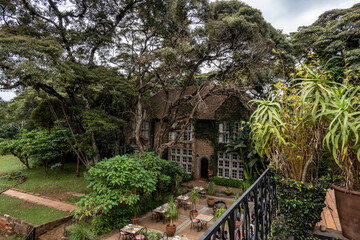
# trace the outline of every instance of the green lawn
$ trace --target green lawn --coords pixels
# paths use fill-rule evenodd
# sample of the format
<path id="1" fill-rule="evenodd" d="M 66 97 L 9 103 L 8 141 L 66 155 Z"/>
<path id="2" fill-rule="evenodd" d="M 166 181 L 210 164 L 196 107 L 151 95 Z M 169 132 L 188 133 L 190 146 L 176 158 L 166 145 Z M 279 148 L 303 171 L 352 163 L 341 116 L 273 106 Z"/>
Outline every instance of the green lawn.
<path id="1" fill-rule="evenodd" d="M 19 159 L 11 155 L 6 155 L 4 156 L 0 156 L 0 174 L 15 171 L 20 171 L 26 168 L 20 161 Z"/>
<path id="2" fill-rule="evenodd" d="M 36 193 L 40 193 L 46 191 L 55 189 L 62 192 L 69 192 L 88 193 L 89 189 L 87 187 L 88 183 L 85 179 L 82 171 L 80 177 L 76 177 L 75 173 L 76 169 L 76 164 L 70 163 L 72 164 L 65 164 L 64 170 L 59 169 L 55 170 L 49 170 L 48 174 L 46 174 L 43 168 L 24 169 L 22 173 L 28 177 L 26 182 L 16 187 L 17 188 L 22 190 L 31 192 Z"/>
<path id="3" fill-rule="evenodd" d="M 28 203 L 24 201 L 18 199 L 12 198 L 2 195 L 0 195 L 0 212 L 36 225 L 39 225 L 56 219 L 70 215 L 68 212 L 65 212 L 54 209 L 39 205 Z"/>

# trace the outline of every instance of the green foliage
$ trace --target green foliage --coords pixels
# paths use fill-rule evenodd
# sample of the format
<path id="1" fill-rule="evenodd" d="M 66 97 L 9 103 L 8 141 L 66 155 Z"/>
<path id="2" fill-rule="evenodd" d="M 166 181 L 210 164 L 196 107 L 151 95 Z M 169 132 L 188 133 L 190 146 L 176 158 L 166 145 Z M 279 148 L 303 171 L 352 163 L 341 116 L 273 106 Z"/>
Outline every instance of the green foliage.
<path id="1" fill-rule="evenodd" d="M 196 210 L 196 204 L 199 199 L 200 199 L 200 195 L 196 189 L 195 190 L 195 186 L 192 191 L 191 191 L 189 195 L 189 199 L 192 203 L 193 210 Z"/>
<path id="2" fill-rule="evenodd" d="M 78 204 L 83 208 L 75 213 L 78 217 L 98 214 L 103 213 L 107 214 L 116 207 L 121 206 L 125 208 L 132 208 L 135 206 L 139 207 L 139 215 L 157 206 L 160 200 L 146 202 L 156 193 L 161 193 L 160 196 L 168 193 L 175 184 L 174 176 L 182 174 L 184 170 L 177 164 L 167 161 L 155 156 L 154 153 L 148 153 L 144 152 L 143 154 L 125 155 L 103 160 L 90 169 L 87 178 L 90 183 L 88 187 L 94 191 L 89 194 L 84 196 Z"/>
<path id="3" fill-rule="evenodd" d="M 147 233 L 147 239 L 150 240 L 160 240 L 162 238 L 162 234 L 159 232 L 155 231 L 151 231 Z"/>
<path id="4" fill-rule="evenodd" d="M 39 102 L 37 106 L 32 112 L 30 116 L 31 121 L 35 124 L 35 126 L 42 128 L 49 131 L 49 130 L 53 128 L 55 124 L 55 121 L 59 119 L 63 119 L 64 117 L 61 101 L 56 98 L 48 98 Z"/>
<path id="5" fill-rule="evenodd" d="M 314 54 L 321 60 L 322 66 L 331 58 L 338 57 L 335 60 L 330 62 L 326 67 L 338 77 L 336 80 L 341 83 L 341 78 L 345 77 L 346 74 L 349 73 L 354 83 L 359 79 L 358 75 L 360 67 L 360 58 L 358 40 L 360 35 L 356 28 L 360 23 L 359 4 L 355 4 L 353 7 L 346 9 L 333 9 L 322 14 L 312 25 L 305 27 L 301 27 L 298 32 L 293 34 L 291 40 L 295 50 L 295 54 L 299 59 L 304 58 L 310 62 Z"/>
<path id="6" fill-rule="evenodd" d="M 99 213 L 106 213 L 120 204 L 124 204 L 128 206 L 133 206 L 140 200 L 141 196 L 149 194 L 156 190 L 157 178 L 157 173 L 144 169 L 136 155 L 132 156 L 125 155 L 107 159 L 105 159 L 94 166 L 90 168 L 88 177 L 87 178 L 89 182 L 89 188 L 93 190 L 90 194 L 86 195 L 80 200 L 79 205 L 82 206 L 82 214 L 89 215 L 95 215 Z"/>
<path id="7" fill-rule="evenodd" d="M 216 187 L 214 181 L 210 181 L 206 186 L 205 188 L 207 193 L 207 194 L 211 195 L 215 195 L 216 193 Z"/>
<path id="8" fill-rule="evenodd" d="M 215 221 L 219 219 L 226 211 L 227 210 L 223 207 L 219 208 L 217 208 L 214 214 L 214 219 Z"/>
<path id="9" fill-rule="evenodd" d="M 66 232 L 67 230 L 69 240 L 94 240 L 96 237 L 96 235 L 93 230 L 91 225 L 92 224 L 80 222 L 82 223 L 75 224 L 70 226 L 66 228 Z"/>
<path id="10" fill-rule="evenodd" d="M 116 208 L 111 211 L 95 216 L 91 222 L 94 228 L 95 233 L 98 235 L 104 234 L 109 232 L 114 229 L 119 229 L 123 227 L 131 222 L 130 219 L 132 213 L 130 208 L 125 209 L 121 208 Z"/>
<path id="11" fill-rule="evenodd" d="M 174 226 L 173 221 L 177 219 L 178 219 L 179 214 L 179 210 L 177 204 L 175 204 L 174 199 L 175 198 L 171 197 L 170 201 L 169 201 L 167 209 L 166 214 L 170 216 L 170 225 Z"/>
<path id="12" fill-rule="evenodd" d="M 14 171 L 20 171 L 24 169 L 24 165 L 20 162 L 19 163 L 19 159 L 12 155 L 7 155 L 1 156 L 0 154 L 0 174 L 6 173 Z"/>
<path id="13" fill-rule="evenodd" d="M 283 177 L 275 177 L 274 179 L 276 183 L 277 196 L 279 207 L 278 213 L 283 217 L 284 221 L 283 229 L 287 229 L 290 236 L 301 236 L 307 232 L 312 231 L 315 226 L 321 219 L 321 213 L 324 207 L 326 206 L 324 202 L 325 200 L 327 190 L 330 186 L 328 179 L 323 179 L 316 185 L 299 182 L 290 179 L 286 179 Z"/>
<path id="14" fill-rule="evenodd" d="M 253 183 L 250 181 L 244 181 L 228 178 L 216 177 L 214 177 L 210 180 L 213 182 L 217 185 L 221 186 L 237 188 L 241 189 L 246 190 L 249 184 L 251 185 Z"/>
<path id="15" fill-rule="evenodd" d="M 27 178 L 23 173 L 22 171 L 15 171 L 13 172 L 12 172 L 7 175 L 6 176 L 8 181 L 16 181 L 21 182 L 26 180 Z"/>

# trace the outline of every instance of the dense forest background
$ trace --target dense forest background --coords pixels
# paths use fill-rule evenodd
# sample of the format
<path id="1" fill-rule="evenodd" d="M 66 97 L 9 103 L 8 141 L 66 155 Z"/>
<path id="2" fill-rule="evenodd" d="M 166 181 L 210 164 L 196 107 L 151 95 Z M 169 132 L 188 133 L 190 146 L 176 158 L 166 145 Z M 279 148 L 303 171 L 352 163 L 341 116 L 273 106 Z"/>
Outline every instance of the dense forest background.
<path id="1" fill-rule="evenodd" d="M 207 96 L 218 92 L 247 95 L 251 98 L 266 98 L 274 83 L 280 80 L 286 83 L 298 70 L 302 64 L 324 66 L 336 76 L 348 75 L 353 84 L 358 84 L 360 64 L 360 3 L 348 9 L 338 9 L 325 12 L 311 26 L 299 28 L 298 32 L 286 35 L 275 29 L 263 19 L 261 12 L 239 1 L 175 0 L 125 0 L 119 1 L 97 0 L 0 0 L 0 89 L 17 91 L 17 95 L 13 100 L 6 102 L 0 99 L 0 152 L 15 154 L 27 167 L 31 158 L 36 159 L 35 163 L 45 167 L 66 161 L 77 161 L 89 166 L 104 158 L 121 154 L 126 151 L 125 138 L 135 122 L 135 138 L 140 151 L 145 150 L 140 138 L 141 125 L 153 107 L 148 100 L 157 91 L 164 90 L 169 98 L 170 89 L 179 88 L 181 93 L 168 108 L 168 112 L 161 117 L 161 137 L 155 138 L 154 151 L 159 157 L 167 147 L 176 143 L 177 139 L 170 141 L 163 137 L 171 131 L 185 129 L 194 117 L 193 113 L 186 116 L 179 114 L 185 103 L 190 105 L 190 114 L 195 112 Z M 191 86 L 192 92 L 184 91 Z"/>

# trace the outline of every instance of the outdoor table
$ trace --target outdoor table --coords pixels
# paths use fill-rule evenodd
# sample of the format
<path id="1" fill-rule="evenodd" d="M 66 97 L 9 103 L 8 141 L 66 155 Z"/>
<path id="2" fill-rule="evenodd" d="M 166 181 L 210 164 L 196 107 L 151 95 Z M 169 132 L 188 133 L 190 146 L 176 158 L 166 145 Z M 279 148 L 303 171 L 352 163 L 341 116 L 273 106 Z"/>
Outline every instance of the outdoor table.
<path id="1" fill-rule="evenodd" d="M 168 203 L 163 204 L 162 206 L 160 206 L 152 211 L 157 212 L 159 212 L 157 213 L 163 214 L 167 211 L 168 205 Z"/>
<path id="2" fill-rule="evenodd" d="M 195 190 L 199 192 L 199 191 L 203 191 L 205 189 L 202 187 L 195 186 L 195 188 L 194 186 Z"/>
<path id="3" fill-rule="evenodd" d="M 128 233 L 132 235 L 134 235 L 142 229 L 143 227 L 139 225 L 127 224 L 129 225 L 124 226 L 126 227 L 121 228 L 121 231 Z"/>
<path id="4" fill-rule="evenodd" d="M 207 223 L 211 221 L 213 218 L 213 216 L 209 215 L 201 214 L 197 216 L 196 219 L 201 220 L 199 221 L 203 224 L 201 224 L 201 228 L 204 228 L 202 227 L 207 226 Z"/>
<path id="5" fill-rule="evenodd" d="M 176 236 L 172 238 L 170 239 L 172 240 L 190 240 L 185 236 Z"/>
<path id="6" fill-rule="evenodd" d="M 179 196 L 175 199 L 182 201 L 187 201 L 189 198 L 189 196 L 185 195 L 181 195 Z"/>

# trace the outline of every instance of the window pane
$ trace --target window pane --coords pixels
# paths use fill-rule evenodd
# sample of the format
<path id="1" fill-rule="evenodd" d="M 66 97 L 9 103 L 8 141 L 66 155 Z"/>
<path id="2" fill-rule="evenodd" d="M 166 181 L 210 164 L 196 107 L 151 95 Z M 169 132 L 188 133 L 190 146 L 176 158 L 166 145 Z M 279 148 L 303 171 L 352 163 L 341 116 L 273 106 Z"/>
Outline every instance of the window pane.
<path id="1" fill-rule="evenodd" d="M 230 124 L 228 123 L 226 123 L 226 127 L 225 131 L 228 132 L 230 131 Z"/>
<path id="2" fill-rule="evenodd" d="M 222 143 L 223 141 L 223 134 L 221 132 L 219 135 L 219 142 Z"/>
<path id="3" fill-rule="evenodd" d="M 183 159 L 183 162 L 187 162 L 187 157 L 183 157 L 182 161 Z"/>
<path id="4" fill-rule="evenodd" d="M 188 157 L 188 162 L 192 162 L 192 157 Z"/>
<path id="5" fill-rule="evenodd" d="M 192 150 L 189 149 L 188 151 L 188 155 L 192 155 Z"/>
<path id="6" fill-rule="evenodd" d="M 227 153 L 225 153 L 225 159 L 229 159 L 229 154 Z"/>
<path id="7" fill-rule="evenodd" d="M 180 149 L 177 149 L 177 154 L 180 154 Z"/>
<path id="8" fill-rule="evenodd" d="M 225 175 L 223 176 L 228 177 L 229 177 L 229 169 L 225 169 Z"/>
<path id="9" fill-rule="evenodd" d="M 244 180 L 244 175 L 242 170 L 239 170 L 239 178 L 240 180 Z"/>
<path id="10" fill-rule="evenodd" d="M 173 154 L 171 157 L 172 162 L 173 161 L 175 161 L 175 156 Z"/>
<path id="11" fill-rule="evenodd" d="M 187 149 L 183 149 L 183 155 L 187 155 Z"/>
<path id="12" fill-rule="evenodd" d="M 180 156 L 176 156 L 176 159 L 179 163 L 180 161 Z"/>
<path id="13" fill-rule="evenodd" d="M 219 161 L 218 163 L 219 167 L 222 167 L 223 165 L 223 161 Z"/>
<path id="14" fill-rule="evenodd" d="M 190 164 L 188 164 L 188 172 L 191 172 L 192 170 L 192 165 Z"/>
<path id="15" fill-rule="evenodd" d="M 237 179 L 237 170 L 232 170 L 232 177 L 233 179 Z"/>
<path id="16" fill-rule="evenodd" d="M 222 133 L 223 131 L 223 123 L 220 123 L 219 126 L 219 132 Z"/>
<path id="17" fill-rule="evenodd" d="M 219 159 L 223 159 L 223 153 L 221 151 L 219 154 L 218 152 L 218 157 Z"/>
<path id="18" fill-rule="evenodd" d="M 232 162 L 232 166 L 233 168 L 237 168 L 237 162 Z"/>
<path id="19" fill-rule="evenodd" d="M 229 167 L 229 161 L 225 161 L 225 167 Z"/>
<path id="20" fill-rule="evenodd" d="M 218 169 L 218 176 L 223 176 L 223 169 Z"/>
<path id="21" fill-rule="evenodd" d="M 172 154 L 175 154 L 176 151 L 173 147 L 171 150 Z"/>
<path id="22" fill-rule="evenodd" d="M 185 164 L 183 164 L 183 167 L 186 172 L 187 169 L 187 165 Z"/>
<path id="23" fill-rule="evenodd" d="M 239 156 L 237 154 L 233 154 L 232 157 L 233 160 L 237 160 L 237 156 Z"/>

